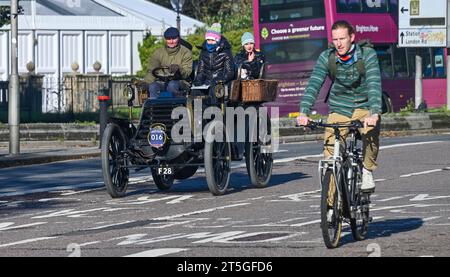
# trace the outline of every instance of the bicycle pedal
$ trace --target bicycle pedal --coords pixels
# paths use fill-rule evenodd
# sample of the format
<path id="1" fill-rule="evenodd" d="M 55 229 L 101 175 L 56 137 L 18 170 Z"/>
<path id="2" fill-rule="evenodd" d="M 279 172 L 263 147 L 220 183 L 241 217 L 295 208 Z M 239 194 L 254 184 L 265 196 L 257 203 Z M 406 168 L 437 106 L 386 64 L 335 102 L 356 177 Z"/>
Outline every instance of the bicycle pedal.
<path id="1" fill-rule="evenodd" d="M 373 217 L 369 217 L 368 220 L 369 223 L 373 222 Z"/>

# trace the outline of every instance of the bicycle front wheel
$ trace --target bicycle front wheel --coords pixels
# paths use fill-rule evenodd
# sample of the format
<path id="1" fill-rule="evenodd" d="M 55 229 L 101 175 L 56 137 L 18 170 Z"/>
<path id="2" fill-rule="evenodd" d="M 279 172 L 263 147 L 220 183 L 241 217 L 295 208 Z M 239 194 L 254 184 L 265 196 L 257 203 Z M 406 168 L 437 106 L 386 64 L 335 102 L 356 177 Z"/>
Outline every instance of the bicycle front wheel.
<path id="1" fill-rule="evenodd" d="M 340 180 L 334 177 L 334 172 L 331 170 L 327 170 L 322 178 L 321 208 L 321 226 L 323 239 L 325 244 L 327 248 L 334 248 L 338 247 L 341 235 L 342 227 L 342 211 L 341 204 L 338 199 L 338 192 L 336 188 L 335 180 Z"/>

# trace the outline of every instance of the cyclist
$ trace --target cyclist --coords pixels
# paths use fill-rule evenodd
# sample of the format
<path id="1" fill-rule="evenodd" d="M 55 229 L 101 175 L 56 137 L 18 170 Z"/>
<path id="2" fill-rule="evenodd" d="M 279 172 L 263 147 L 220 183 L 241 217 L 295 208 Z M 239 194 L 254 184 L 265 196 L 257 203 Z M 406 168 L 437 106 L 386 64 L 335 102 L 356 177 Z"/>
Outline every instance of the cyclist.
<path id="1" fill-rule="evenodd" d="M 372 172 L 377 166 L 377 158 L 379 147 L 380 121 L 381 111 L 381 100 L 382 96 L 380 70 L 377 55 L 373 48 L 359 46 L 355 41 L 355 32 L 353 26 L 345 21 L 336 21 L 332 27 L 332 35 L 333 47 L 322 52 L 316 64 L 300 105 L 300 115 L 296 118 L 299 125 L 306 126 L 310 120 L 308 116 L 327 75 L 331 75 L 329 62 L 330 56 L 336 64 L 335 77 L 331 76 L 334 81 L 329 93 L 329 101 L 330 113 L 326 123 L 348 123 L 352 120 L 360 119 L 365 124 L 361 131 L 363 144 L 363 178 L 361 190 L 367 192 L 373 192 L 375 188 Z M 324 138 L 324 157 L 328 158 L 333 155 L 334 137 L 333 129 L 326 128 Z M 365 74 L 358 68 L 358 62 L 364 64 Z M 349 130 L 342 130 L 343 140 L 347 134 Z"/>
<path id="2" fill-rule="evenodd" d="M 148 89 L 150 98 L 153 99 L 158 97 L 160 92 L 166 89 L 168 91 L 172 93 L 176 96 L 181 96 L 181 91 L 184 91 L 188 89 L 190 85 L 188 81 L 192 70 L 192 52 L 188 48 L 181 44 L 181 40 L 179 30 L 173 27 L 170 27 L 164 32 L 165 46 L 156 50 L 149 60 L 147 76 L 146 74 L 145 79 L 150 85 Z M 158 80 L 153 76 L 152 71 L 156 68 L 163 67 L 168 65 L 170 73 L 175 74 L 175 79 L 166 83 Z"/>

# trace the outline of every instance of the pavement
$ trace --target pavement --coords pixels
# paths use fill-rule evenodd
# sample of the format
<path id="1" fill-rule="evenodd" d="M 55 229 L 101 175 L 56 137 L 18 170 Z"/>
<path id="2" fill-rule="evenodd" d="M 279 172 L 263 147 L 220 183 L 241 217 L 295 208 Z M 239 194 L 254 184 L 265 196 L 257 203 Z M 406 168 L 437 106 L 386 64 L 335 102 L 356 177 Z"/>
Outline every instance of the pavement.
<path id="1" fill-rule="evenodd" d="M 48 163 L 60 161 L 91 158 L 100 156 L 100 151 L 98 143 L 98 126 L 82 126 L 74 124 L 24 124 L 23 128 L 21 124 L 21 143 L 19 155 L 9 155 L 8 129 L 4 125 L 0 130 L 0 168 L 37 164 Z M 450 117 L 446 115 L 414 114 L 404 117 L 398 116 L 383 118 L 382 123 L 382 137 L 388 137 L 416 135 L 424 135 L 450 133 Z M 289 143 L 306 141 L 321 140 L 323 131 L 319 130 L 313 132 L 293 127 L 295 124 L 293 119 L 282 118 L 279 122 L 279 133 L 280 143 Z"/>
<path id="2" fill-rule="evenodd" d="M 100 156 L 100 150 L 98 145 L 93 146 L 93 142 L 88 141 L 71 141 L 67 142 L 53 141 L 36 141 L 30 142 L 24 141 L 26 142 L 21 142 L 19 155 L 9 155 L 9 143 L 5 142 L 0 142 L 0 168 L 20 166 L 35 164 L 39 164 L 70 160 L 91 158 Z"/>

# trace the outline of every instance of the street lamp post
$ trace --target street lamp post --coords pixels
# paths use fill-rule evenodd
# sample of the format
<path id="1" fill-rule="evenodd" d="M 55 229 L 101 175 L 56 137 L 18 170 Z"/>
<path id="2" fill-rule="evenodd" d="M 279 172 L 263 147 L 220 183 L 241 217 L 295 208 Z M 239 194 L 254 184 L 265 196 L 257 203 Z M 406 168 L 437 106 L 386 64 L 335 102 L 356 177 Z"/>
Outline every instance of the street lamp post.
<path id="1" fill-rule="evenodd" d="M 177 28 L 180 32 L 181 34 L 181 25 L 180 21 L 181 21 L 180 17 L 180 13 L 185 2 L 185 0 L 170 0 L 171 4 L 173 8 L 177 13 L 177 17 L 176 21 L 177 25 Z"/>
<path id="2" fill-rule="evenodd" d="M 20 151 L 20 132 L 19 128 L 20 120 L 20 108 L 19 87 L 18 64 L 18 0 L 11 0 L 11 10 L 10 8 L 11 16 L 11 72 L 9 84 L 8 114 L 8 119 L 10 135 L 9 146 L 9 155 L 18 155 Z"/>

